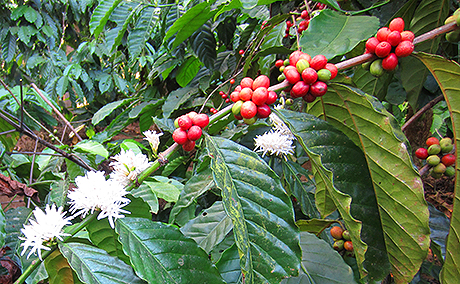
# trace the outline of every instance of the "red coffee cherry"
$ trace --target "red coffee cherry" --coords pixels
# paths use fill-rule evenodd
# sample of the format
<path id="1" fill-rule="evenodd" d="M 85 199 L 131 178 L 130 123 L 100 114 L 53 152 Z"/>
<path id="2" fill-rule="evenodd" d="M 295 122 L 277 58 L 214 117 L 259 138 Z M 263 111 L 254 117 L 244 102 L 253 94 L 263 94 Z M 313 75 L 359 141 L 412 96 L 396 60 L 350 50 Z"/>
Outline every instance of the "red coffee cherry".
<path id="1" fill-rule="evenodd" d="M 314 83 L 310 86 L 310 92 L 313 96 L 318 97 L 323 96 L 327 91 L 327 84 L 321 81 L 318 81 Z"/>
<path id="2" fill-rule="evenodd" d="M 187 134 L 187 138 L 192 141 L 196 141 L 197 140 L 201 137 L 202 133 L 202 131 L 201 127 L 197 126 L 198 125 L 194 125 L 188 130 Z"/>
<path id="3" fill-rule="evenodd" d="M 252 101 L 258 106 L 265 104 L 268 98 L 268 92 L 267 88 L 263 87 L 257 87 L 259 88 L 255 89 L 252 95 Z"/>
<path id="4" fill-rule="evenodd" d="M 370 52 L 368 53 L 375 53 L 375 49 L 376 47 L 380 42 L 376 37 L 372 37 L 368 39 L 366 43 L 366 50 Z"/>
<path id="5" fill-rule="evenodd" d="M 286 67 L 283 72 L 286 77 L 286 79 L 289 83 L 293 84 L 297 83 L 300 79 L 300 77 L 301 77 L 296 68 L 296 67 L 289 65 L 291 66 L 286 66 Z"/>
<path id="6" fill-rule="evenodd" d="M 270 80 L 268 76 L 264 75 L 260 75 L 254 80 L 252 86 L 252 90 L 256 90 L 257 88 L 262 87 L 269 88 L 270 86 Z"/>
<path id="7" fill-rule="evenodd" d="M 266 103 L 267 105 L 271 105 L 271 104 L 275 103 L 278 98 L 277 93 L 273 91 L 269 91 L 268 93 L 268 97 Z"/>
<path id="8" fill-rule="evenodd" d="M 398 31 L 393 31 L 388 35 L 387 39 L 388 43 L 390 43 L 391 46 L 397 46 L 401 41 L 401 33 Z"/>
<path id="9" fill-rule="evenodd" d="M 265 118 L 269 117 L 270 113 L 271 115 L 271 110 L 269 106 L 265 104 L 264 105 L 258 106 L 257 109 L 257 117 L 262 119 Z"/>
<path id="10" fill-rule="evenodd" d="M 391 31 L 395 31 L 402 32 L 404 29 L 405 24 L 403 19 L 399 17 L 392 20 L 389 25 L 389 28 Z"/>
<path id="11" fill-rule="evenodd" d="M 376 38 L 381 42 L 386 41 L 388 36 L 390 33 L 391 32 L 389 28 L 385 27 L 383 27 L 379 29 L 376 35 Z"/>
<path id="12" fill-rule="evenodd" d="M 188 152 L 193 150 L 195 147 L 195 141 L 187 140 L 187 142 L 185 142 L 182 146 L 183 150 Z"/>
<path id="13" fill-rule="evenodd" d="M 397 67 L 398 63 L 398 58 L 394 53 L 390 53 L 389 55 L 382 60 L 382 66 L 384 70 L 390 71 L 394 70 Z"/>
<path id="14" fill-rule="evenodd" d="M 253 93 L 252 89 L 248 87 L 244 87 L 239 93 L 240 100 L 247 101 L 251 100 Z"/>
<path id="15" fill-rule="evenodd" d="M 388 42 L 384 41 L 378 44 L 375 50 L 375 53 L 378 57 L 383 58 L 389 55 L 391 51 L 391 46 Z"/>
<path id="16" fill-rule="evenodd" d="M 335 78 L 336 77 L 338 73 L 338 68 L 334 65 L 336 64 L 328 63 L 327 63 L 325 67 L 325 69 L 329 70 L 331 73 L 331 78 L 330 78 L 331 80 Z"/>
<path id="17" fill-rule="evenodd" d="M 291 97 L 296 98 L 305 96 L 308 92 L 310 88 L 310 85 L 306 84 L 304 81 L 300 80 L 293 86 L 290 92 Z"/>
<path id="18" fill-rule="evenodd" d="M 318 75 L 315 69 L 311 68 L 307 68 L 302 71 L 302 80 L 307 84 L 312 84 L 317 81 L 318 77 Z"/>
<path id="19" fill-rule="evenodd" d="M 399 43 L 395 50 L 395 52 L 396 56 L 401 57 L 406 57 L 410 55 L 414 50 L 414 44 L 410 41 L 403 41 Z"/>
<path id="20" fill-rule="evenodd" d="M 174 130 L 172 137 L 175 142 L 181 145 L 182 145 L 187 142 L 188 138 L 187 136 L 187 132 L 186 131 L 181 129 L 182 128 L 178 128 Z"/>
<path id="21" fill-rule="evenodd" d="M 197 114 L 192 120 L 193 124 L 202 128 L 206 127 L 209 123 L 209 118 L 207 114 L 201 113 L 202 114 Z"/>
<path id="22" fill-rule="evenodd" d="M 254 117 L 257 113 L 257 107 L 255 103 L 251 101 L 247 101 L 243 103 L 240 110 L 240 113 L 243 118 L 250 119 Z"/>
<path id="23" fill-rule="evenodd" d="M 323 55 L 320 54 L 313 57 L 310 62 L 310 67 L 316 70 L 317 71 L 324 68 L 327 63 L 327 58 Z"/>
<path id="24" fill-rule="evenodd" d="M 447 154 L 442 157 L 441 161 L 446 167 L 454 165 L 456 161 L 456 159 L 455 155 L 451 154 Z"/>
<path id="25" fill-rule="evenodd" d="M 240 83 L 241 88 L 243 88 L 247 87 L 252 89 L 253 79 L 249 77 L 246 77 L 242 79 Z"/>
<path id="26" fill-rule="evenodd" d="M 415 37 L 416 36 L 412 33 L 414 32 L 408 31 L 404 31 L 400 33 L 401 37 L 401 41 L 407 41 L 405 40 L 412 42 L 413 42 L 413 41 Z"/>
<path id="27" fill-rule="evenodd" d="M 184 115 L 178 118 L 178 123 L 179 127 L 183 130 L 188 130 L 193 124 L 192 120 L 188 115 Z"/>

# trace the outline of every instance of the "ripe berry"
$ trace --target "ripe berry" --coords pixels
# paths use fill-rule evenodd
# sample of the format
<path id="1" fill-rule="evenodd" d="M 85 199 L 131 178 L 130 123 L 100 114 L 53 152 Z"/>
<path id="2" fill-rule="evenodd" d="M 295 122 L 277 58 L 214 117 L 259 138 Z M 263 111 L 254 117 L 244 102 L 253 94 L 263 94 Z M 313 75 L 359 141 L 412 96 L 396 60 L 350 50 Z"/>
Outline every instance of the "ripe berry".
<path id="1" fill-rule="evenodd" d="M 318 71 L 319 70 L 324 68 L 327 63 L 327 58 L 323 55 L 320 54 L 313 57 L 310 62 L 310 67 Z"/>
<path id="2" fill-rule="evenodd" d="M 306 84 L 304 81 L 300 80 L 293 86 L 290 92 L 291 97 L 296 98 L 305 96 L 308 92 L 310 88 L 310 85 Z"/>
<path id="3" fill-rule="evenodd" d="M 188 140 L 187 136 L 187 132 L 186 131 L 181 129 L 182 128 L 178 128 L 174 130 L 172 137 L 175 142 L 181 145 L 183 145 Z"/>
<path id="4" fill-rule="evenodd" d="M 192 122 L 193 122 L 193 118 L 198 114 L 194 111 L 192 111 L 188 113 L 187 115 L 191 120 L 192 118 Z"/>
<path id="5" fill-rule="evenodd" d="M 394 53 L 390 53 L 389 55 L 382 60 L 382 68 L 388 71 L 392 71 L 393 70 L 397 67 L 398 63 L 398 58 Z"/>
<path id="6" fill-rule="evenodd" d="M 223 94 L 220 96 L 224 99 L 227 99 L 228 97 L 228 95 L 224 93 L 225 94 Z"/>
<path id="7" fill-rule="evenodd" d="M 257 88 L 262 87 L 269 88 L 270 86 L 270 80 L 268 76 L 264 75 L 260 75 L 254 80 L 252 86 L 252 90 L 256 90 Z"/>
<path id="8" fill-rule="evenodd" d="M 327 91 L 327 87 L 326 83 L 325 83 L 321 81 L 316 81 L 316 82 L 312 84 L 310 88 L 310 92 L 313 96 L 318 97 L 323 96 Z"/>
<path id="9" fill-rule="evenodd" d="M 242 88 L 241 85 L 237 85 L 239 86 L 236 86 L 234 91 L 236 92 L 240 92 Z"/>
<path id="10" fill-rule="evenodd" d="M 318 75 L 315 69 L 311 68 L 306 68 L 306 69 L 302 71 L 302 80 L 307 84 L 312 84 L 317 81 L 318 77 Z"/>
<path id="11" fill-rule="evenodd" d="M 253 79 L 249 77 L 246 77 L 242 79 L 240 83 L 241 88 L 246 88 L 244 87 L 252 88 L 253 80 Z"/>
<path id="12" fill-rule="evenodd" d="M 447 154 L 442 157 L 441 161 L 446 167 L 451 166 L 455 164 L 456 159 L 455 155 L 451 154 Z"/>
<path id="13" fill-rule="evenodd" d="M 236 102 L 240 100 L 239 93 L 240 92 L 235 92 L 235 91 L 230 94 L 230 99 L 234 102 Z"/>
<path id="14" fill-rule="evenodd" d="M 345 241 L 344 246 L 345 250 L 349 251 L 353 251 L 353 245 L 351 241 Z"/>
<path id="15" fill-rule="evenodd" d="M 301 32 L 307 29 L 308 29 L 309 23 L 311 21 L 307 20 L 304 20 L 300 22 L 299 25 L 299 32 Z"/>
<path id="16" fill-rule="evenodd" d="M 385 27 L 383 27 L 379 29 L 376 35 L 376 38 L 381 42 L 386 41 L 389 34 L 391 32 L 389 28 Z"/>
<path id="17" fill-rule="evenodd" d="M 202 131 L 201 127 L 197 126 L 198 125 L 194 125 L 188 130 L 187 134 L 187 138 L 192 141 L 196 141 L 197 140 L 201 137 L 202 133 Z"/>
<path id="18" fill-rule="evenodd" d="M 415 156 L 420 159 L 425 159 L 429 156 L 428 153 L 427 149 L 425 148 L 418 148 L 415 153 Z"/>
<path id="19" fill-rule="evenodd" d="M 271 114 L 271 110 L 269 106 L 265 104 L 264 105 L 258 106 L 257 109 L 257 117 L 262 119 L 263 118 L 267 118 Z"/>
<path id="20" fill-rule="evenodd" d="M 395 50 L 395 54 L 399 57 L 406 57 L 410 55 L 414 50 L 414 44 L 410 41 L 403 41 L 399 43 Z"/>
<path id="21" fill-rule="evenodd" d="M 413 41 L 415 37 L 414 33 L 411 31 L 404 31 L 400 33 L 401 37 L 401 41 L 405 41 L 406 40 L 412 42 L 413 42 Z"/>
<path id="22" fill-rule="evenodd" d="M 426 143 L 427 147 L 428 147 L 434 144 L 438 144 L 440 143 L 438 139 L 435 137 L 429 137 L 426 141 Z"/>
<path id="23" fill-rule="evenodd" d="M 244 50 L 240 49 L 242 50 L 239 50 L 239 54 L 242 55 L 244 54 Z"/>
<path id="24" fill-rule="evenodd" d="M 334 65 L 336 64 L 328 63 L 327 63 L 325 67 L 325 69 L 329 70 L 331 73 L 331 78 L 330 78 L 331 80 L 335 78 L 336 77 L 338 73 L 338 68 Z"/>
<path id="25" fill-rule="evenodd" d="M 295 50 L 297 51 L 292 52 L 289 57 L 289 64 L 293 66 L 296 66 L 297 62 L 298 61 L 301 54 L 303 54 L 303 52 L 299 50 Z"/>
<path id="26" fill-rule="evenodd" d="M 292 22 L 290 21 L 286 21 L 286 26 L 289 28 L 293 26 Z"/>
<path id="27" fill-rule="evenodd" d="M 266 103 L 266 102 L 268 98 L 268 91 L 266 87 L 257 87 L 259 88 L 255 89 L 252 95 L 252 100 L 256 105 L 260 106 Z"/>
<path id="28" fill-rule="evenodd" d="M 192 120 L 193 124 L 202 128 L 206 127 L 209 123 L 209 118 L 207 114 L 201 113 L 202 114 L 197 114 Z"/>
<path id="29" fill-rule="evenodd" d="M 314 101 L 315 101 L 316 97 L 314 96 L 309 92 L 310 93 L 306 93 L 308 94 L 302 97 L 302 98 L 305 102 L 310 103 Z"/>
<path id="30" fill-rule="evenodd" d="M 388 35 L 387 39 L 388 43 L 390 43 L 391 46 L 397 46 L 401 41 L 401 33 L 398 31 L 393 31 Z"/>
<path id="31" fill-rule="evenodd" d="M 276 67 L 279 68 L 284 65 L 284 61 L 280 59 L 276 61 L 275 64 Z"/>
<path id="32" fill-rule="evenodd" d="M 188 115 L 184 115 L 178 118 L 178 123 L 179 127 L 183 130 L 187 130 L 193 125 L 192 120 Z"/>
<path id="33" fill-rule="evenodd" d="M 330 234 L 333 238 L 338 239 L 342 239 L 342 235 L 344 231 L 340 226 L 332 226 L 330 230 Z"/>
<path id="34" fill-rule="evenodd" d="M 383 58 L 389 55 L 391 51 L 391 46 L 388 42 L 384 41 L 382 41 L 376 46 L 375 53 L 378 57 Z"/>
<path id="35" fill-rule="evenodd" d="M 251 101 L 247 101 L 243 103 L 240 110 L 240 113 L 243 118 L 249 119 L 254 117 L 257 113 L 257 107 L 255 103 Z"/>
<path id="36" fill-rule="evenodd" d="M 405 24 L 403 19 L 399 17 L 392 20 L 389 25 L 389 28 L 391 31 L 395 31 L 402 32 L 404 29 Z"/>
<path id="37" fill-rule="evenodd" d="M 303 52 L 299 55 L 298 60 L 305 59 L 309 64 L 311 61 L 311 56 L 309 54 L 305 53 L 304 54 Z"/>
<path id="38" fill-rule="evenodd" d="M 229 103 L 231 100 L 228 98 L 226 98 L 225 101 L 225 103 Z"/>
<path id="39" fill-rule="evenodd" d="M 309 14 L 307 10 L 303 10 L 301 13 L 301 18 L 304 19 L 309 19 Z"/>
<path id="40" fill-rule="evenodd" d="M 283 72 L 286 77 L 286 79 L 290 84 L 294 84 L 298 82 L 300 79 L 300 75 L 297 70 L 294 66 L 286 66 L 286 67 Z"/>
<path id="41" fill-rule="evenodd" d="M 271 105 L 271 104 L 275 103 L 278 98 L 277 93 L 273 91 L 270 91 L 269 90 L 268 95 L 266 103 L 267 105 Z"/>
<path id="42" fill-rule="evenodd" d="M 193 150 L 195 147 L 195 141 L 187 140 L 187 142 L 185 142 L 182 146 L 183 150 L 188 152 Z"/>
<path id="43" fill-rule="evenodd" d="M 233 79 L 230 79 L 230 84 L 232 84 L 232 86 L 235 82 L 235 79 L 231 78 Z"/>
<path id="44" fill-rule="evenodd" d="M 330 80 L 332 75 L 330 71 L 329 70 L 324 68 L 325 69 L 322 69 L 318 70 L 318 80 L 325 82 L 329 81 Z"/>
<path id="45" fill-rule="evenodd" d="M 366 50 L 370 52 L 368 53 L 374 53 L 376 47 L 380 42 L 376 37 L 372 37 L 368 39 L 366 43 Z"/>
<path id="46" fill-rule="evenodd" d="M 244 87 L 239 93 L 240 100 L 247 101 L 251 100 L 253 93 L 252 89 L 248 87 Z"/>

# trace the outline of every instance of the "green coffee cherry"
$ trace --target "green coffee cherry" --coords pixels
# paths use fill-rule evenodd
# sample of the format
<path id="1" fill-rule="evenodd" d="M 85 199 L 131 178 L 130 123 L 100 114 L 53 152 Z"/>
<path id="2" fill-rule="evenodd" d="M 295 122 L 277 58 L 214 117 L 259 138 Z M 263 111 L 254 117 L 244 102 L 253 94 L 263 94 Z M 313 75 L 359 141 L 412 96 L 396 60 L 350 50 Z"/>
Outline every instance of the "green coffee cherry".
<path id="1" fill-rule="evenodd" d="M 318 80 L 325 82 L 329 81 L 332 75 L 330 71 L 327 69 L 321 69 L 317 72 L 318 76 Z"/>
<path id="2" fill-rule="evenodd" d="M 439 164 L 440 163 L 440 159 L 439 156 L 435 155 L 430 155 L 426 160 L 428 165 L 433 166 L 435 166 Z"/>
<path id="3" fill-rule="evenodd" d="M 239 100 L 240 101 L 235 102 L 233 106 L 232 107 L 232 113 L 235 115 L 240 115 L 241 105 L 242 107 L 243 101 Z"/>
<path id="4" fill-rule="evenodd" d="M 338 240 L 333 243 L 333 247 L 336 251 L 340 251 L 343 250 L 344 244 L 344 240 Z"/>
<path id="5" fill-rule="evenodd" d="M 284 73 L 283 73 L 279 75 L 277 79 L 279 83 L 280 82 L 281 82 L 285 80 L 286 79 L 286 75 L 285 77 Z"/>
<path id="6" fill-rule="evenodd" d="M 254 124 L 257 120 L 257 116 L 255 116 L 249 119 L 243 118 L 243 120 L 246 124 L 250 125 Z"/>
<path id="7" fill-rule="evenodd" d="M 378 77 L 382 76 L 385 72 L 385 71 L 382 66 L 382 59 L 378 59 L 374 61 L 373 61 L 370 66 L 370 72 L 373 76 Z"/>
<path id="8" fill-rule="evenodd" d="M 433 171 L 430 171 L 430 175 L 434 178 L 436 179 L 441 178 L 443 174 L 440 174 Z"/>
<path id="9" fill-rule="evenodd" d="M 364 63 L 363 62 L 362 67 L 363 69 L 368 71 L 370 70 L 370 66 L 372 62 L 370 61 L 368 61 Z"/>
<path id="10" fill-rule="evenodd" d="M 441 139 L 439 143 L 440 144 L 442 153 L 448 153 L 452 151 L 454 146 L 453 147 L 452 140 L 448 137 L 444 137 L 446 138 Z"/>
<path id="11" fill-rule="evenodd" d="M 343 239 L 349 241 L 351 240 L 350 232 L 347 230 L 345 230 L 342 234 Z"/>
<path id="12" fill-rule="evenodd" d="M 458 43 L 456 42 L 460 41 L 460 30 L 456 30 L 451 32 L 446 33 L 445 37 L 448 42 L 453 43 Z M 460 19 L 460 17 L 457 18 Z"/>
<path id="13" fill-rule="evenodd" d="M 428 154 L 431 155 L 436 155 L 440 153 L 441 151 L 441 146 L 438 144 L 435 144 L 431 145 L 428 149 Z"/>
<path id="14" fill-rule="evenodd" d="M 440 163 L 434 167 L 433 168 L 433 172 L 437 174 L 441 174 L 445 173 L 446 169 L 446 166 L 442 163 Z"/>
<path id="15" fill-rule="evenodd" d="M 451 177 L 455 175 L 455 168 L 453 166 L 449 166 L 448 168 L 447 166 L 445 173 L 444 171 L 444 175 L 449 176 L 447 177 Z"/>

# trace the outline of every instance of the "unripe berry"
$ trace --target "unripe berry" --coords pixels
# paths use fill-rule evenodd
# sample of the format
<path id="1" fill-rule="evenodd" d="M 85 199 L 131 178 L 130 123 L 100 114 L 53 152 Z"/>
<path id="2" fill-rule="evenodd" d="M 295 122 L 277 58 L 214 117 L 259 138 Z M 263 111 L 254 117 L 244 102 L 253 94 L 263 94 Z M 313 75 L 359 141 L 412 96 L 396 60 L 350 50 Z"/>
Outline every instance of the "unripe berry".
<path id="1" fill-rule="evenodd" d="M 432 170 L 434 171 L 432 172 L 439 174 L 443 174 L 446 170 L 446 166 L 442 163 L 437 164 L 439 165 L 434 166 Z"/>
<path id="2" fill-rule="evenodd" d="M 405 24 L 403 19 L 399 17 L 392 20 L 389 25 L 389 28 L 391 31 L 395 31 L 402 32 L 404 29 Z"/>
<path id="3" fill-rule="evenodd" d="M 236 115 L 240 115 L 241 105 L 242 107 L 243 101 L 238 101 L 234 103 L 232 107 L 232 112 L 236 117 Z"/>
<path id="4" fill-rule="evenodd" d="M 455 168 L 453 166 L 449 166 L 448 168 L 447 166 L 445 173 L 444 171 L 444 175 L 449 176 L 447 177 L 451 177 L 455 175 Z"/>
<path id="5" fill-rule="evenodd" d="M 378 77 L 382 76 L 385 72 L 382 66 L 382 59 L 379 59 L 375 60 L 371 63 L 369 71 L 373 76 Z"/>
<path id="6" fill-rule="evenodd" d="M 310 67 L 310 66 L 309 62 L 305 59 L 300 59 L 297 61 L 296 68 L 299 73 L 302 73 L 302 71 L 309 67 Z"/>
<path id="7" fill-rule="evenodd" d="M 391 51 L 391 46 L 388 42 L 384 41 L 382 42 L 381 42 L 376 46 L 375 53 L 378 57 L 383 58 L 389 55 Z"/>
<path id="8" fill-rule="evenodd" d="M 333 249 L 337 251 L 339 251 L 343 250 L 344 246 L 344 240 L 338 240 L 334 242 L 333 245 Z"/>
<path id="9" fill-rule="evenodd" d="M 172 137 L 175 142 L 180 145 L 182 145 L 187 142 L 188 138 L 187 137 L 187 133 L 186 131 L 181 129 L 182 128 L 178 128 L 174 130 Z"/>
<path id="10" fill-rule="evenodd" d="M 410 55 L 414 50 L 414 44 L 410 41 L 403 41 L 399 43 L 395 50 L 395 54 L 399 57 L 406 57 Z"/>
<path id="11" fill-rule="evenodd" d="M 397 67 L 398 63 L 398 59 L 396 55 L 394 53 L 390 53 L 389 55 L 382 60 L 382 68 L 388 71 L 392 71 L 393 70 Z"/>
<path id="12" fill-rule="evenodd" d="M 249 118 L 251 119 L 243 118 L 243 120 L 246 124 L 250 125 L 254 124 L 257 120 L 257 116 L 253 116 L 255 117 Z"/>
<path id="13" fill-rule="evenodd" d="M 201 137 L 202 133 L 202 131 L 201 127 L 197 126 L 198 125 L 194 125 L 188 130 L 187 134 L 187 138 L 192 141 L 196 141 L 197 140 Z"/>
<path id="14" fill-rule="evenodd" d="M 349 231 L 347 230 L 345 230 L 342 235 L 343 239 L 349 241 L 351 240 L 351 236 Z"/>
<path id="15" fill-rule="evenodd" d="M 430 155 L 429 157 L 428 155 L 426 162 L 427 160 L 427 164 L 431 166 L 435 166 L 439 164 L 440 163 L 440 159 L 439 156 L 435 155 Z"/>
<path id="16" fill-rule="evenodd" d="M 429 155 L 436 155 L 440 153 L 441 151 L 441 146 L 438 144 L 434 144 L 430 146 L 429 146 L 427 150 Z"/>
<path id="17" fill-rule="evenodd" d="M 322 69 L 318 70 L 318 80 L 325 82 L 329 81 L 330 80 L 332 75 L 330 71 L 329 70 L 324 68 L 325 69 Z"/>

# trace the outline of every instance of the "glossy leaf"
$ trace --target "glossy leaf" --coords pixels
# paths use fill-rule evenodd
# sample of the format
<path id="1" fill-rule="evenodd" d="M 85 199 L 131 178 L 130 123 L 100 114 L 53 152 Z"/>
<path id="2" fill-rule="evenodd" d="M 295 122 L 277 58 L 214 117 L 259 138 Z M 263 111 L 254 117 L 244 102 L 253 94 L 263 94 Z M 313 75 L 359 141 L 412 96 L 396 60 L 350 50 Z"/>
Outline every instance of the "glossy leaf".
<path id="1" fill-rule="evenodd" d="M 60 252 L 59 250 L 56 250 L 45 259 L 44 263 L 49 276 L 48 280 L 50 284 L 59 284 L 64 283 L 68 284 L 81 283 L 78 278 L 73 272 L 71 268 L 66 259 Z"/>
<path id="2" fill-rule="evenodd" d="M 155 213 L 157 213 L 159 209 L 158 198 L 155 193 L 155 192 L 149 185 L 144 182 L 140 186 L 133 189 L 129 192 L 135 197 L 140 198 L 146 202 L 149 206 L 150 208 L 150 212 L 157 214 Z"/>
<path id="3" fill-rule="evenodd" d="M 6 211 L 5 216 L 6 220 L 5 233 L 5 241 L 4 245 L 9 247 L 12 251 L 6 251 L 6 255 L 12 257 L 16 252 L 19 254 L 22 252 L 23 248 L 19 248 L 21 241 L 18 237 L 22 234 L 20 230 L 23 228 L 23 224 L 25 224 L 32 211 L 30 208 L 22 207 L 12 208 Z"/>
<path id="4" fill-rule="evenodd" d="M 337 84 L 331 84 L 328 92 L 323 98 L 312 106 L 309 112 L 328 121 L 347 136 L 364 151 L 372 180 L 371 188 L 377 198 L 381 224 L 373 224 L 376 228 L 371 231 L 383 231 L 385 238 L 385 244 L 376 246 L 383 253 L 387 251 L 395 279 L 399 282 L 409 282 L 417 272 L 426 255 L 429 244 L 428 210 L 424 195 L 422 182 L 418 173 L 412 164 L 411 157 L 407 150 L 406 139 L 393 116 L 387 112 L 380 102 L 374 98 L 348 86 Z M 365 202 L 361 193 L 351 193 L 356 202 L 361 203 Z M 364 239 L 366 243 L 376 241 Z M 364 225 L 369 224 L 364 217 Z M 369 231 L 364 226 L 363 231 Z M 394 242 L 395 237 L 400 241 Z"/>
<path id="5" fill-rule="evenodd" d="M 200 283 L 223 283 L 223 282 L 217 270 L 208 259 L 208 255 L 191 239 L 184 236 L 176 227 L 159 222 L 155 222 L 142 218 L 130 218 L 126 217 L 117 221 L 116 230 L 120 236 L 119 240 L 123 245 L 123 249 L 126 254 L 130 256 L 130 260 L 134 269 L 139 276 L 150 283 L 192 283 L 199 279 Z"/>
<path id="6" fill-rule="evenodd" d="M 209 253 L 217 244 L 221 242 L 232 229 L 233 225 L 230 218 L 227 215 L 224 209 L 221 201 L 217 201 L 209 208 L 204 210 L 196 218 L 191 220 L 181 228 L 181 232 L 186 236 L 192 238 L 205 252 Z"/>
<path id="7" fill-rule="evenodd" d="M 118 5 L 121 1 L 122 0 L 104 0 L 99 3 L 99 4 L 94 11 L 91 17 L 91 20 L 89 24 L 90 32 L 97 38 L 98 36 L 102 31 L 110 16 L 112 12 Z"/>
<path id="8" fill-rule="evenodd" d="M 11 62 L 13 59 L 15 55 L 17 44 L 17 36 L 10 33 L 8 33 L 2 42 L 2 48 L 1 53 L 2 51 L 2 58 L 7 62 Z"/>
<path id="9" fill-rule="evenodd" d="M 148 180 L 143 182 L 148 185 L 158 198 L 162 198 L 168 202 L 176 202 L 183 187 L 183 184 L 175 180 L 166 177 L 160 176 L 153 177 L 154 181 Z"/>
<path id="10" fill-rule="evenodd" d="M 195 77 L 199 70 L 202 65 L 202 64 L 198 58 L 191 56 L 188 60 L 181 65 L 178 70 L 176 76 L 176 80 L 178 84 L 182 87 L 184 87 L 189 84 L 191 80 Z"/>
<path id="11" fill-rule="evenodd" d="M 338 222 L 336 220 L 326 219 L 312 219 L 306 220 L 300 219 L 302 220 L 297 220 L 296 224 L 299 226 L 300 230 L 304 232 L 308 232 L 314 234 L 318 236 L 318 235 L 333 224 Z"/>
<path id="12" fill-rule="evenodd" d="M 287 123 L 300 144 L 307 154 L 310 160 L 316 185 L 316 206 L 323 218 L 331 214 L 337 209 L 343 220 L 345 226 L 350 232 L 361 277 L 365 277 L 368 270 L 371 278 L 379 279 L 388 273 L 388 262 L 384 245 L 378 209 L 366 161 L 362 152 L 350 139 L 330 124 L 311 115 L 288 111 L 280 111 L 276 113 Z M 352 198 L 356 199 L 352 204 Z"/>
<path id="13" fill-rule="evenodd" d="M 180 88 L 170 93 L 166 101 L 163 106 L 163 113 L 164 117 L 169 118 L 170 115 L 183 104 L 189 100 L 191 96 L 199 92 L 198 86 L 194 85 L 188 85 L 188 86 L 184 88 Z"/>
<path id="14" fill-rule="evenodd" d="M 103 250 L 89 245 L 78 243 L 62 243 L 58 245 L 61 252 L 67 260 L 69 264 L 76 273 L 81 281 L 88 284 L 110 283 L 115 284 L 135 284 L 146 283 L 137 277 L 131 267 L 119 259 L 108 254 Z"/>
<path id="15" fill-rule="evenodd" d="M 130 101 L 131 100 L 125 99 L 123 100 L 116 101 L 108 104 L 99 109 L 93 116 L 92 120 L 91 121 L 93 125 L 97 125 L 99 123 L 106 117 L 112 113 L 115 109 L 122 106 Z"/>
<path id="16" fill-rule="evenodd" d="M 458 148 L 460 137 L 459 126 L 460 128 L 460 89 L 458 82 L 460 79 L 460 66 L 454 61 L 450 61 L 436 55 L 432 55 L 419 53 L 415 56 L 424 63 L 436 80 L 444 96 L 451 114 L 452 125 L 454 132 L 454 140 L 456 151 L 456 164 L 460 165 Z M 460 186 L 459 180 L 460 174 L 457 166 L 456 170 L 455 187 L 456 193 L 454 197 L 453 208 L 450 226 L 450 230 L 447 241 L 446 248 L 446 258 L 440 276 L 442 283 L 456 283 L 460 277 L 460 268 L 458 264 L 460 261 L 460 233 L 460 197 L 458 193 Z"/>
<path id="17" fill-rule="evenodd" d="M 19 132 L 15 131 L 10 133 L 0 135 L 0 141 L 3 145 L 4 149 L 7 151 L 12 151 L 16 144 L 19 139 Z M 11 125 L 4 120 L 0 118 L 0 132 L 3 132 L 8 131 L 14 129 Z"/>
<path id="18" fill-rule="evenodd" d="M 281 185 L 279 178 L 261 158 L 254 152 L 230 140 L 214 137 L 206 136 L 206 144 L 211 160 L 211 168 L 216 186 L 221 189 L 222 199 L 225 210 L 233 222 L 235 238 L 240 257 L 240 265 L 247 283 L 256 283 L 261 281 L 271 283 L 278 283 L 282 277 L 298 274 L 300 254 L 298 231 L 293 219 L 293 209 L 292 204 Z"/>
<path id="19" fill-rule="evenodd" d="M 216 40 L 211 27 L 212 23 L 208 21 L 202 25 L 198 30 L 194 32 L 190 39 L 190 43 L 192 48 L 194 52 L 198 57 L 199 60 L 209 69 L 214 69 L 215 65 L 214 66 L 217 56 L 216 47 L 217 45 Z M 189 80 L 193 79 L 194 75 L 191 79 Z"/>
<path id="20" fill-rule="evenodd" d="M 226 283 L 230 284 L 237 284 L 242 283 L 243 276 L 241 272 L 239 255 L 237 246 L 234 244 L 223 252 L 222 256 L 216 264 L 220 272 Z"/>
<path id="21" fill-rule="evenodd" d="M 123 2 L 116 7 L 110 16 L 110 20 L 116 23 L 117 26 L 105 32 L 105 37 L 108 46 L 111 46 L 111 52 L 115 51 L 121 43 L 122 39 L 126 32 L 129 25 L 132 21 L 134 17 L 141 5 L 139 3 L 129 2 Z"/>
<path id="22" fill-rule="evenodd" d="M 84 151 L 82 152 L 86 152 L 99 155 L 105 158 L 106 158 L 110 157 L 108 152 L 103 145 L 95 141 L 88 140 L 84 140 L 77 143 L 74 147 L 74 149 L 78 149 Z"/>
<path id="23" fill-rule="evenodd" d="M 299 43 L 303 51 L 313 56 L 321 54 L 330 59 L 336 56 L 345 54 L 353 49 L 360 42 L 374 35 L 379 26 L 379 21 L 376 17 L 364 16 L 346 16 L 340 13 L 328 9 L 323 11 L 317 16 L 312 19 L 307 30 L 303 32 Z"/>
<path id="24" fill-rule="evenodd" d="M 158 8 L 152 6 L 148 6 L 143 8 L 133 30 L 129 33 L 128 38 L 128 47 L 130 55 L 132 60 L 136 59 L 145 47 L 146 43 L 150 38 L 157 23 L 159 19 Z"/>

